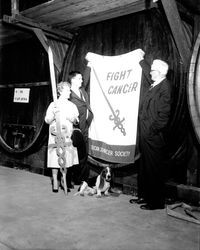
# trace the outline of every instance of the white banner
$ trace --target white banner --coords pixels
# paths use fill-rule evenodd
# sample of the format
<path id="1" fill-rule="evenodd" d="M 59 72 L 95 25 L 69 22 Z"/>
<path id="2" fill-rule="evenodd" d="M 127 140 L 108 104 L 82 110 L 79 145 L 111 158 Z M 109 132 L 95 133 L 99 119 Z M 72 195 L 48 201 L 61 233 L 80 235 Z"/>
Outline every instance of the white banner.
<path id="1" fill-rule="evenodd" d="M 119 163 L 134 163 L 137 131 L 138 112 L 142 70 L 139 64 L 137 50 L 133 51 L 119 56 L 102 56 L 90 52 L 85 56 L 91 69 L 90 84 L 90 103 L 94 116 L 89 132 L 89 154 L 94 157 L 110 162 Z"/>

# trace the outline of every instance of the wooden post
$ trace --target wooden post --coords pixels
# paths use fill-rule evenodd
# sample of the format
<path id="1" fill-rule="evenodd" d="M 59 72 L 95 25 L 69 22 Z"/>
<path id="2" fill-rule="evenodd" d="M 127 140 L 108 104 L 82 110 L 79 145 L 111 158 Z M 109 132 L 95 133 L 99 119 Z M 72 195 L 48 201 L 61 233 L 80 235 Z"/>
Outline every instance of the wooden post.
<path id="1" fill-rule="evenodd" d="M 191 50 L 190 45 L 185 34 L 183 29 L 181 20 L 177 7 L 175 0 L 161 0 L 162 4 L 172 32 L 174 40 L 176 44 L 178 51 L 183 62 L 186 67 L 188 65 L 191 53 L 190 50 Z"/>
<path id="2" fill-rule="evenodd" d="M 11 0 L 11 10 L 12 16 L 15 15 L 19 14 L 19 0 Z"/>

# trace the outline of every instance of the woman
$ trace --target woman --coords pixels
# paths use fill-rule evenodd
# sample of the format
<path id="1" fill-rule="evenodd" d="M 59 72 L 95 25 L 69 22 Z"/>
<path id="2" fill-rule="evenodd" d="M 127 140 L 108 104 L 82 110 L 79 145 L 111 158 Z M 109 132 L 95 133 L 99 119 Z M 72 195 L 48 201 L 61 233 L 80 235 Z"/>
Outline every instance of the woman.
<path id="1" fill-rule="evenodd" d="M 71 136 L 73 129 L 73 123 L 77 123 L 79 114 L 76 105 L 69 101 L 70 93 L 71 93 L 69 84 L 66 82 L 60 82 L 57 86 L 58 99 L 56 103 L 55 102 L 51 102 L 46 112 L 45 122 L 50 125 L 49 129 L 48 152 L 47 167 L 52 169 L 53 192 L 58 192 L 58 178 L 57 180 L 58 173 L 58 169 L 60 169 L 60 166 L 58 162 L 58 156 L 56 152 L 57 147 L 56 140 L 57 130 L 59 123 L 61 130 L 61 134 L 64 138 L 64 143 L 65 161 L 66 159 L 65 167 L 68 168 L 79 163 L 78 158 L 77 148 L 72 145 Z M 63 173 L 63 180 L 66 180 L 66 177 Z"/>

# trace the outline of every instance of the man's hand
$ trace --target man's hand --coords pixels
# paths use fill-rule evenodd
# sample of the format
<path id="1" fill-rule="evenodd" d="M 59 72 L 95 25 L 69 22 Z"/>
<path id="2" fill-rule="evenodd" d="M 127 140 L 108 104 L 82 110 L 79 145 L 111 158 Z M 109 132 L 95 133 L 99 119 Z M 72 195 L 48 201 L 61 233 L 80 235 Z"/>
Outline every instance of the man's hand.
<path id="1" fill-rule="evenodd" d="M 136 56 L 138 59 L 140 61 L 144 59 L 145 52 L 141 49 L 138 49 L 134 51 Z"/>

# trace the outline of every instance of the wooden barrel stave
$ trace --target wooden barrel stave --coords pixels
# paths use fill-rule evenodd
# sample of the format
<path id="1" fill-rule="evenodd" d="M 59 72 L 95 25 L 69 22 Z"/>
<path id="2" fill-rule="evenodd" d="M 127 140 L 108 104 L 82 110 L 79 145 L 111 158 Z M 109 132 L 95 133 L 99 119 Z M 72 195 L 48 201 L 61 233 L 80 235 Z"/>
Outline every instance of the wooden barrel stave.
<path id="1" fill-rule="evenodd" d="M 195 43 L 191 59 L 189 71 L 188 84 L 187 92 L 188 96 L 189 109 L 192 122 L 196 136 L 199 142 L 200 142 L 200 32 Z"/>

